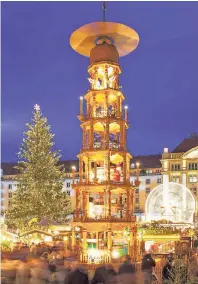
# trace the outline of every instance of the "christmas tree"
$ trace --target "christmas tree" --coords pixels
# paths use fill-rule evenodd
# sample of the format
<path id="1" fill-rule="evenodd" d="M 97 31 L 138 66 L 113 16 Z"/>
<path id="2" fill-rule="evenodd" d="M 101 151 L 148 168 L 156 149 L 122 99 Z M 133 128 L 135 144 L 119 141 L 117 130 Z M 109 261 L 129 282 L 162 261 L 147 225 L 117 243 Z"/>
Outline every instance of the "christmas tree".
<path id="1" fill-rule="evenodd" d="M 169 279 L 163 281 L 163 284 L 194 284 L 198 283 L 197 277 L 194 277 L 191 272 L 190 274 L 189 271 L 191 270 L 190 267 L 190 263 L 188 263 L 182 259 L 178 257 L 176 257 L 170 270 L 169 271 Z"/>
<path id="2" fill-rule="evenodd" d="M 53 151 L 54 144 L 53 139 L 54 135 L 50 132 L 50 127 L 47 123 L 47 118 L 43 117 L 39 106 L 35 104 L 34 109 L 32 123 L 26 124 L 28 129 L 24 133 L 23 141 L 18 154 L 19 160 L 16 168 L 19 170 L 19 176 L 17 176 L 18 186 L 13 198 L 12 206 L 8 211 L 6 215 L 7 222 L 9 226 L 13 226 L 21 230 L 42 224 L 43 220 L 47 220 L 48 224 L 55 222 L 64 222 L 65 217 L 71 210 L 70 198 L 62 191 L 63 185 L 63 178 L 64 172 L 62 166 L 58 166 L 58 162 L 61 156 L 59 151 Z"/>

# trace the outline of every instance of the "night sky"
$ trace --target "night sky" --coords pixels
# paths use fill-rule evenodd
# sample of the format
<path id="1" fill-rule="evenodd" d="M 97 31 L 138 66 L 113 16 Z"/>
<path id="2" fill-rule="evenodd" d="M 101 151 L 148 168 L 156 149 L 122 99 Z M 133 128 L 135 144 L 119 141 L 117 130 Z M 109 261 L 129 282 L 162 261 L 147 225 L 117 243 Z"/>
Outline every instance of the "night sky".
<path id="1" fill-rule="evenodd" d="M 7 162 L 16 161 L 18 149 L 22 139 L 22 134 L 25 129 L 25 123 L 31 120 L 34 103 L 40 104 L 43 115 L 47 116 L 55 137 L 56 148 L 62 150 L 62 159 L 75 159 L 81 147 L 81 134 L 80 123 L 77 118 L 79 111 L 79 97 L 85 93 L 89 86 L 87 70 L 89 60 L 73 51 L 69 44 L 69 38 L 71 33 L 80 26 L 92 22 L 102 20 L 101 2 L 80 2 L 2 2 L 2 161 Z M 128 132 L 128 149 L 134 155 L 144 155 L 162 153 L 163 148 L 167 147 L 171 150 L 185 138 L 194 132 L 198 132 L 198 2 L 107 2 L 107 20 L 118 22 L 128 25 L 135 29 L 140 37 L 140 43 L 137 49 L 128 56 L 121 58 L 120 63 L 123 71 L 120 80 L 129 110 L 129 117 L 131 126 Z"/>

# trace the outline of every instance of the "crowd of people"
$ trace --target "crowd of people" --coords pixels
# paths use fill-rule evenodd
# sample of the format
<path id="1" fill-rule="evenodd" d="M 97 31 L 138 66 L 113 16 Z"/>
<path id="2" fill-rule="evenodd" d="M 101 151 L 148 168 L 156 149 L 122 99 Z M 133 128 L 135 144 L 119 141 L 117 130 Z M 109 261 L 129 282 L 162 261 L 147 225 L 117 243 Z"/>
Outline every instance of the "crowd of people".
<path id="1" fill-rule="evenodd" d="M 44 244 L 32 244 L 30 247 L 24 244 L 19 244 L 14 247 L 11 253 L 2 253 L 1 283 L 4 284 L 123 284 L 140 284 L 163 283 L 167 283 L 167 280 L 173 277 L 174 264 L 174 259 L 171 255 L 168 259 L 162 270 L 162 279 L 158 279 L 154 271 L 156 263 L 150 254 L 145 254 L 142 260 L 141 267 L 141 275 L 137 272 L 136 265 L 132 263 L 129 256 L 125 256 L 122 263 L 116 271 L 111 264 L 96 266 L 96 270 L 91 275 L 86 266 L 79 264 L 70 258 L 64 255 L 64 250 L 62 247 L 50 246 Z M 187 280 L 187 268 L 183 267 L 184 278 L 180 284 L 185 284 Z"/>

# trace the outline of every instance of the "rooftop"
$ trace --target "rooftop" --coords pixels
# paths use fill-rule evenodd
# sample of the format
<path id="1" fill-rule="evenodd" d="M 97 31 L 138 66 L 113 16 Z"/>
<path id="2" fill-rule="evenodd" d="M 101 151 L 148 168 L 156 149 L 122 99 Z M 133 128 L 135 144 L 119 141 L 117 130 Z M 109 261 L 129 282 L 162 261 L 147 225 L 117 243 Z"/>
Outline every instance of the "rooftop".
<path id="1" fill-rule="evenodd" d="M 3 175 L 14 175 L 19 174 L 19 172 L 16 168 L 15 170 L 15 166 L 17 166 L 17 163 L 1 163 L 1 168 L 3 171 Z M 66 173 L 70 173 L 72 170 L 72 166 L 75 166 L 78 173 L 79 169 L 79 161 L 77 160 L 64 160 L 66 161 L 62 161 L 58 162 L 58 165 L 63 165 Z"/>
<path id="2" fill-rule="evenodd" d="M 172 152 L 173 153 L 181 153 L 189 151 L 189 150 L 198 146 L 198 134 L 195 133 L 193 134 L 189 137 L 184 139 Z"/>
<path id="3" fill-rule="evenodd" d="M 138 161 L 140 164 L 140 168 L 161 168 L 161 164 L 160 159 L 161 161 L 162 155 L 160 154 L 156 154 L 157 155 L 140 156 L 142 155 L 138 156 L 134 156 L 131 161 L 131 164 L 136 164 Z"/>

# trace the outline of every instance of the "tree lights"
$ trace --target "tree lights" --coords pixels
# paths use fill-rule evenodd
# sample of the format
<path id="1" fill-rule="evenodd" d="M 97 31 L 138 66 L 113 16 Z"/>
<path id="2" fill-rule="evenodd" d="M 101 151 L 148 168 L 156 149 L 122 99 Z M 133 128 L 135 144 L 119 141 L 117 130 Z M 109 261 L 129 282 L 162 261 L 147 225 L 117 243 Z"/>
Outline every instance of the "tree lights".
<path id="1" fill-rule="evenodd" d="M 12 206 L 8 211 L 6 218 L 6 222 L 11 226 L 15 226 L 19 229 L 23 229 L 27 230 L 27 227 L 40 227 L 40 221 L 44 220 L 47 215 L 48 224 L 55 221 L 59 221 L 66 217 L 68 211 L 70 211 L 70 200 L 64 192 L 62 192 L 63 182 L 63 177 L 64 173 L 62 167 L 58 166 L 57 163 L 60 158 L 60 154 L 58 151 L 54 152 L 51 150 L 54 144 L 53 139 L 54 135 L 50 132 L 50 127 L 47 123 L 47 118 L 43 117 L 40 110 L 40 106 L 36 104 L 34 107 L 33 118 L 32 123 L 27 123 L 27 131 L 25 131 L 23 141 L 18 155 L 19 159 L 17 168 L 20 172 L 19 177 L 19 184 L 15 193 L 14 194 Z"/>

